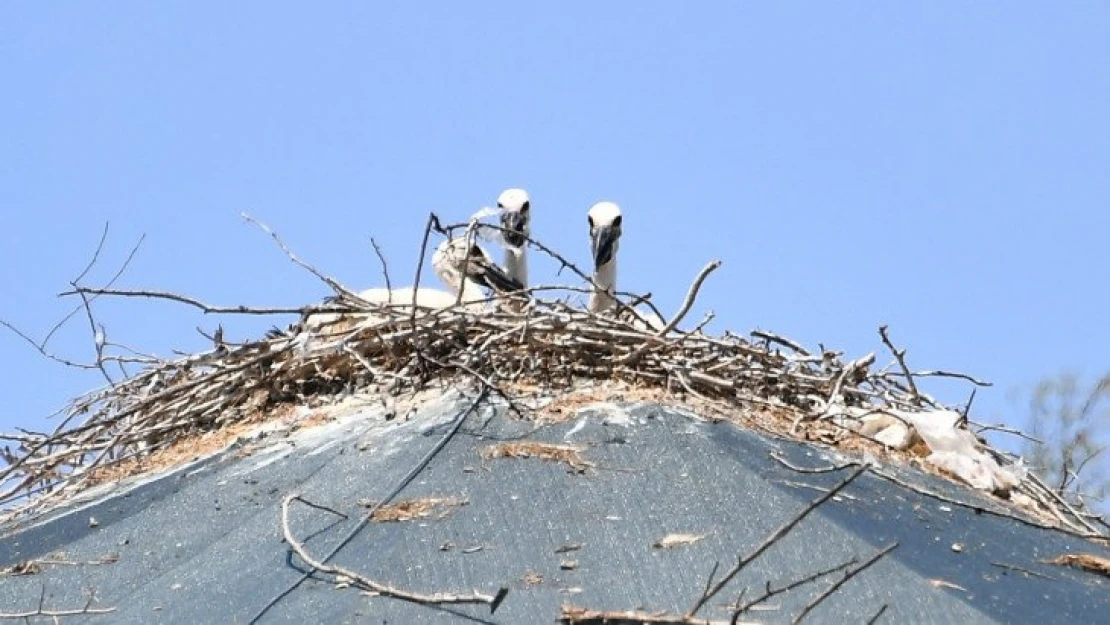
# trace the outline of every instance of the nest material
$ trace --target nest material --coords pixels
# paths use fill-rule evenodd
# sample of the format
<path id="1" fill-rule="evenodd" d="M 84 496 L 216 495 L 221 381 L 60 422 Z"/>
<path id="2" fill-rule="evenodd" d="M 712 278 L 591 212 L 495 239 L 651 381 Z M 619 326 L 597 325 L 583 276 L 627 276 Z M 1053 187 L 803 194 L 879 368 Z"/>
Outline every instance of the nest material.
<path id="1" fill-rule="evenodd" d="M 815 355 L 790 340 L 757 331 L 750 340 L 730 333 L 713 337 L 703 332 L 652 331 L 626 313 L 600 316 L 557 301 L 536 299 L 525 305 L 477 311 L 460 306 L 432 311 L 364 304 L 339 324 L 314 330 L 297 327 L 231 348 L 222 344 L 212 351 L 161 363 L 124 381 L 74 400 L 65 420 L 53 434 L 22 434 L 6 437 L 19 443 L 14 453 L 5 448 L 7 465 L 0 473 L 0 521 L 38 512 L 81 491 L 114 465 L 139 459 L 191 436 L 236 424 L 284 406 L 322 401 L 359 389 L 389 394 L 416 391 L 438 383 L 455 384 L 467 379 L 495 390 L 522 418 L 534 418 L 537 410 L 513 390 L 543 388 L 550 394 L 581 387 L 583 379 L 617 381 L 636 388 L 652 388 L 713 404 L 725 412 L 772 411 L 798 432 L 836 430 L 826 418 L 832 406 L 869 410 L 925 410 L 936 403 L 892 372 L 871 372 L 874 354 L 848 362 L 829 350 Z"/>

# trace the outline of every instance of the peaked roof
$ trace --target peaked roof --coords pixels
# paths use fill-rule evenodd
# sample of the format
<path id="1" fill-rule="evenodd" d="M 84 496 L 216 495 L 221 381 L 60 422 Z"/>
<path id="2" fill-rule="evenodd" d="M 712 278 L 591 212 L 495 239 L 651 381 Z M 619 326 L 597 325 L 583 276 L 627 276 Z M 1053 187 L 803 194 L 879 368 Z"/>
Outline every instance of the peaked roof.
<path id="1" fill-rule="evenodd" d="M 112 613 L 82 616 L 88 622 L 249 622 L 266 608 L 258 622 L 516 623 L 558 621 L 565 605 L 602 610 L 684 613 L 701 594 L 717 561 L 717 577 L 849 472 L 799 473 L 845 462 L 827 449 L 772 437 L 656 403 L 598 405 L 581 411 L 574 420 L 543 426 L 514 419 L 504 407 L 487 406 L 467 414 L 456 433 L 451 425 L 470 403 L 454 391 L 424 403 L 407 421 L 375 406 L 346 410 L 325 425 L 255 437 L 219 454 L 141 482 L 125 482 L 33 520 L 0 529 L 0 569 L 33 560 L 64 560 L 78 565 L 37 563 L 37 574 L 7 576 L 0 587 L 0 612 L 18 611 L 44 609 L 80 609 L 94 590 L 93 608 L 116 608 Z M 814 621 L 865 622 L 887 605 L 880 622 L 1097 622 L 1110 611 L 1108 578 L 1043 562 L 1062 554 L 1081 552 L 1110 556 L 1108 548 L 1060 531 L 1038 527 L 987 495 L 907 467 L 883 466 L 880 471 L 905 486 L 868 471 L 812 513 L 741 572 L 697 614 L 726 622 L 741 588 L 747 601 L 761 593 L 767 581 L 777 586 L 857 557 L 860 563 L 895 541 L 897 548 L 843 585 L 810 613 Z M 358 529 L 330 562 L 388 584 L 420 593 L 509 590 L 493 614 L 485 605 L 431 606 L 364 593 L 320 572 L 291 591 L 307 568 L 283 540 L 280 511 L 287 492 L 333 511 L 292 503 L 289 516 L 291 532 L 320 560 L 354 530 L 372 503 L 404 484 L 392 503 L 411 502 Z M 787 622 L 844 573 L 836 572 L 774 597 L 742 618 L 762 622 Z M 542 459 L 543 449 L 557 449 L 563 461 Z M 674 547 L 655 546 L 668 535 Z"/>

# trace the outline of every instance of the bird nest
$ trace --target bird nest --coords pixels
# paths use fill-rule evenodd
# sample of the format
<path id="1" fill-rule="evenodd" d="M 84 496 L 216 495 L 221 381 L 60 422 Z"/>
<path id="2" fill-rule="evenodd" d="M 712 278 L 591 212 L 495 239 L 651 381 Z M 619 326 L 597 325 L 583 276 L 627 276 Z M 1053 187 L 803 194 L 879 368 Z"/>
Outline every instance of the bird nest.
<path id="1" fill-rule="evenodd" d="M 458 386 L 467 380 L 501 398 L 519 418 L 535 419 L 543 412 L 535 389 L 550 397 L 582 388 L 584 381 L 612 381 L 632 388 L 653 389 L 682 401 L 716 406 L 718 414 L 772 413 L 779 432 L 834 443 L 846 436 L 886 450 L 864 426 L 872 415 L 923 414 L 945 408 L 918 389 L 915 379 L 927 375 L 967 376 L 942 372 L 912 373 L 883 328 L 880 334 L 895 358 L 891 366 L 876 371 L 874 353 L 852 360 L 828 350 L 810 351 L 790 339 L 768 332 L 708 334 L 704 322 L 687 331 L 677 329 L 695 301 L 702 283 L 719 263 L 711 263 L 694 280 L 681 307 L 662 330 L 648 329 L 631 310 L 637 298 L 623 295 L 617 310 L 598 315 L 566 303 L 577 289 L 544 289 L 481 311 L 461 305 L 435 310 L 361 303 L 350 291 L 300 261 L 270 232 L 292 259 L 322 278 L 340 294 L 336 304 L 296 309 L 305 314 L 324 310 L 341 313 L 347 322 L 314 332 L 304 323 L 232 346 L 218 336 L 213 350 L 149 364 L 143 371 L 72 401 L 63 422 L 53 433 L 6 435 L 18 448 L 6 453 L 0 473 L 0 522 L 39 513 L 96 483 L 114 466 L 144 458 L 198 434 L 229 428 L 288 406 L 338 399 L 354 390 L 397 396 L 438 385 Z M 1090 534 L 1095 533 L 1083 513 L 1074 511 L 1028 475 L 1011 489 L 1059 512 L 1059 526 Z M 220 309 L 174 294 L 76 287 L 86 295 L 161 296 L 215 312 L 245 312 L 244 306 Z"/>

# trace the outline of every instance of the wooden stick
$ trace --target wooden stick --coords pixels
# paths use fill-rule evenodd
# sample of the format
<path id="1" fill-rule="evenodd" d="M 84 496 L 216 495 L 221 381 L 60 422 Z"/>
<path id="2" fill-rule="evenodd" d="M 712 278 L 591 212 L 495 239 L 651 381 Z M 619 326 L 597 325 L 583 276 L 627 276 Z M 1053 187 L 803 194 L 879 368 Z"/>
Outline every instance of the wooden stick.
<path id="1" fill-rule="evenodd" d="M 470 593 L 461 593 L 439 592 L 431 594 L 424 594 L 407 591 L 393 586 L 377 582 L 352 570 L 322 562 L 314 558 L 294 535 L 291 528 L 289 518 L 289 505 L 291 501 L 301 499 L 298 494 L 289 494 L 282 501 L 282 528 L 284 538 L 295 552 L 308 564 L 316 570 L 350 579 L 355 585 L 382 595 L 423 604 L 472 604 L 477 603 L 490 605 L 492 614 L 509 589 L 503 588 L 495 595 L 487 595 L 474 591 Z"/>

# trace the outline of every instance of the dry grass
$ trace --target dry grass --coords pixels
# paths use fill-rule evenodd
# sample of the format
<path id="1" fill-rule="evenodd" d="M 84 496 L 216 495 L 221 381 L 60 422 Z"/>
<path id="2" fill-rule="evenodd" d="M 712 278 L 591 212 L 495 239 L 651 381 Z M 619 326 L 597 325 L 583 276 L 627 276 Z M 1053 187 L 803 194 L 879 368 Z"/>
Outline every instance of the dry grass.
<path id="1" fill-rule="evenodd" d="M 1110 558 L 1102 557 L 1091 554 L 1064 554 L 1045 562 L 1063 566 L 1070 566 L 1078 568 L 1105 576 L 1110 577 Z"/>
<path id="2" fill-rule="evenodd" d="M 578 446 L 528 441 L 500 443 L 483 448 L 480 452 L 481 457 L 487 460 L 497 458 L 535 458 L 565 464 L 577 472 L 581 473 L 595 466 L 592 462 L 586 460 L 581 454 L 585 447 Z"/>
<path id="3" fill-rule="evenodd" d="M 295 409 L 291 404 L 283 404 L 268 410 L 260 410 L 248 418 L 220 429 L 198 433 L 175 440 L 168 446 L 145 455 L 137 456 L 119 462 L 95 468 L 90 472 L 87 482 L 89 486 L 120 481 L 138 475 L 158 473 L 203 458 L 209 457 L 227 449 L 255 430 L 260 424 L 271 421 L 289 419 Z"/>
<path id="4" fill-rule="evenodd" d="M 432 518 L 441 519 L 447 517 L 458 507 L 469 503 L 466 499 L 455 497 L 426 497 L 406 500 L 383 506 L 375 511 L 371 517 L 372 522 L 398 522 L 420 520 Z"/>

